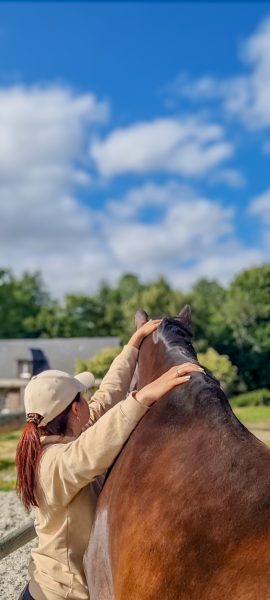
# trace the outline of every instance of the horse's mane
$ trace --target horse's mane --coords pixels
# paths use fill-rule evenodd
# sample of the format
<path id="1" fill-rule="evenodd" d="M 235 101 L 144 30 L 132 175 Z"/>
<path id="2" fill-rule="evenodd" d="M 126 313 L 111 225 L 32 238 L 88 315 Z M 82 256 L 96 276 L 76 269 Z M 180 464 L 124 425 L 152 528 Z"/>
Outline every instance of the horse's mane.
<path id="1" fill-rule="evenodd" d="M 192 385 L 180 386 L 174 389 L 170 394 L 173 404 L 177 404 L 178 408 L 190 415 L 194 410 L 194 414 L 211 414 L 211 418 L 215 420 L 216 424 L 230 421 L 235 426 L 243 432 L 247 430 L 239 421 L 233 413 L 226 395 L 219 382 L 208 368 L 201 364 L 204 370 L 204 374 L 196 373 L 192 374 Z M 172 364 L 180 364 L 186 362 L 193 362 L 200 364 L 198 360 L 196 352 L 192 344 L 192 332 L 189 324 L 183 323 L 180 317 L 165 317 L 159 327 L 156 333 L 156 342 L 162 341 L 165 348 L 166 355 L 169 357 Z"/>
<path id="2" fill-rule="evenodd" d="M 174 317 L 164 317 L 157 331 L 157 339 L 162 339 L 163 342 L 168 350 L 175 348 L 180 349 L 180 343 L 183 350 L 183 347 L 187 347 L 190 353 L 197 362 L 197 356 L 194 348 L 191 342 L 192 336 L 192 332 L 188 325 L 183 323 L 180 318 Z"/>
<path id="3" fill-rule="evenodd" d="M 188 362 L 195 362 L 199 364 L 197 354 L 192 344 L 192 332 L 190 327 L 182 322 L 180 318 L 176 317 L 165 317 L 157 331 L 157 341 L 161 340 L 166 348 L 167 352 L 172 354 L 176 359 L 180 359 L 188 360 Z M 214 376 L 211 371 L 202 365 L 207 376 L 212 380 L 214 384 L 220 387 L 220 383 Z"/>

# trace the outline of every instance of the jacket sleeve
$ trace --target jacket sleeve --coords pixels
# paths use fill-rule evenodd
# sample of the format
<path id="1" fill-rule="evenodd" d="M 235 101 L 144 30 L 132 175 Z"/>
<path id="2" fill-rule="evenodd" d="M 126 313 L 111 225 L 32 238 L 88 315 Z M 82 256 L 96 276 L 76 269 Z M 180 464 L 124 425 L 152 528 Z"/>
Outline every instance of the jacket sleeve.
<path id="1" fill-rule="evenodd" d="M 43 454 L 40 467 L 40 477 L 39 482 L 48 504 L 53 505 L 67 505 L 80 490 L 109 468 L 119 453 L 124 444 L 139 421 L 149 409 L 135 400 L 130 394 L 127 399 L 119 403 L 98 420 L 95 424 L 79 436 L 76 440 L 63 444 L 53 444 Z"/>
<path id="2" fill-rule="evenodd" d="M 104 413 L 117 403 L 125 398 L 129 390 L 131 382 L 134 372 L 138 356 L 138 350 L 134 347 L 126 345 L 118 356 L 114 360 L 109 370 L 103 379 L 99 388 L 89 401 L 89 406 L 90 414 L 89 425 L 93 425 Z"/>

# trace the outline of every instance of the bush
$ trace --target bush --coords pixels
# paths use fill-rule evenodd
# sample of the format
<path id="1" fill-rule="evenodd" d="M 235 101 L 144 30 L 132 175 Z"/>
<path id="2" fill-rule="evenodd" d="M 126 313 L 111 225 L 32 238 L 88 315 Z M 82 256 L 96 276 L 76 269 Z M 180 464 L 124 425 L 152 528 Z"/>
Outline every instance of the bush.
<path id="1" fill-rule="evenodd" d="M 257 406 L 270 405 L 270 390 L 266 388 L 255 390 L 238 395 L 231 398 L 230 401 L 233 407 Z"/>
<path id="2" fill-rule="evenodd" d="M 206 352 L 202 353 L 198 353 L 198 359 L 201 365 L 209 369 L 220 383 L 224 391 L 228 394 L 231 392 L 235 391 L 235 387 L 237 382 L 237 369 L 231 362 L 227 355 L 221 355 L 217 353 L 214 349 L 210 347 Z"/>
<path id="3" fill-rule="evenodd" d="M 115 357 L 123 350 L 119 347 L 109 347 L 103 349 L 95 355 L 92 359 L 84 360 L 78 359 L 76 362 L 76 372 L 78 373 L 82 371 L 91 371 L 96 378 L 103 378 L 109 369 Z"/>

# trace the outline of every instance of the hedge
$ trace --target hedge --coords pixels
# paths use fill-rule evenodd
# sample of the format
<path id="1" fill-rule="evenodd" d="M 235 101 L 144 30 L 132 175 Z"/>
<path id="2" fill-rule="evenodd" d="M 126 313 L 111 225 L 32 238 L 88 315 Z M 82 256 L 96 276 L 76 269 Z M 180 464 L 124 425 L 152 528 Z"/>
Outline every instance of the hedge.
<path id="1" fill-rule="evenodd" d="M 270 405 L 270 389 L 264 388 L 244 393 L 234 396 L 230 398 L 230 402 L 234 407 L 255 406 L 266 405 Z"/>

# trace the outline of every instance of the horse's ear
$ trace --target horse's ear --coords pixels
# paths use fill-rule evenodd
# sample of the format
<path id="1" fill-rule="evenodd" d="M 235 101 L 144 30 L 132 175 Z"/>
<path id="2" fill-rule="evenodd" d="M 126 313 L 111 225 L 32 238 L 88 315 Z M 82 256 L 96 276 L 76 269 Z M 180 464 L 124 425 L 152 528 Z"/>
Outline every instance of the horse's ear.
<path id="1" fill-rule="evenodd" d="M 178 316 L 178 317 L 183 324 L 187 329 L 190 329 L 191 325 L 191 309 L 190 305 L 186 304 L 180 312 Z"/>
<path id="2" fill-rule="evenodd" d="M 134 318 L 135 324 L 135 326 L 136 330 L 144 324 L 149 320 L 149 318 L 146 312 L 142 309 L 138 309 L 135 314 L 135 320 Z"/>

